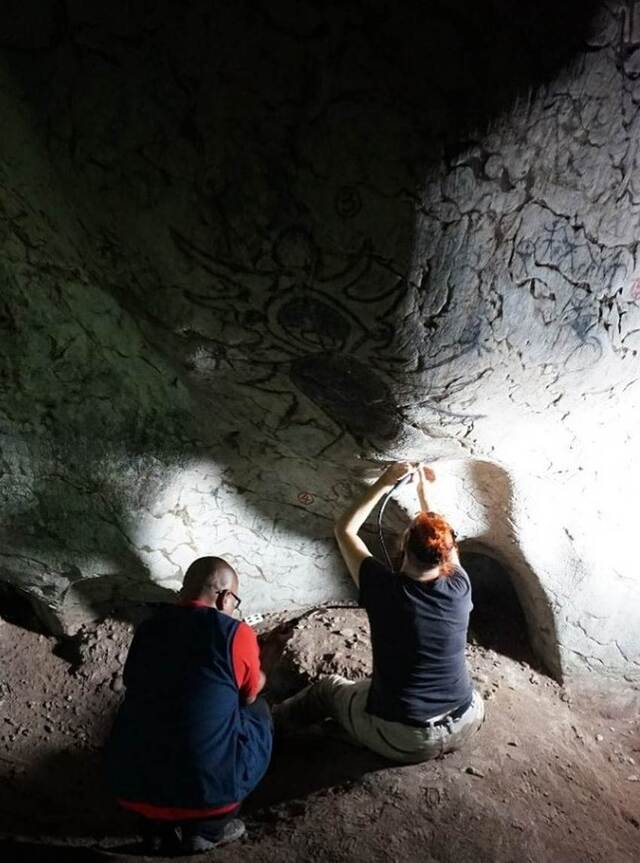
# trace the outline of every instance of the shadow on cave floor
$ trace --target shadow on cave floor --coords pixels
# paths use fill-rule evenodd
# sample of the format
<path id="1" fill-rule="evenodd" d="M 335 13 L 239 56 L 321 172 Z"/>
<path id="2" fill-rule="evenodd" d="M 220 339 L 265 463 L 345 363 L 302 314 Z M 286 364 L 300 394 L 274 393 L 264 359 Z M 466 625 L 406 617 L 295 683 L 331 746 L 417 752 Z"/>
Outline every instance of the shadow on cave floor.
<path id="1" fill-rule="evenodd" d="M 474 552 L 461 552 L 460 556 L 462 564 L 469 575 L 472 584 L 474 608 L 471 614 L 469 628 L 469 641 L 519 662 L 524 662 L 541 671 L 545 670 L 540 661 L 533 651 L 529 639 L 527 622 L 515 589 L 507 571 L 497 560 L 485 554 Z"/>
<path id="2" fill-rule="evenodd" d="M 132 851 L 141 824 L 136 816 L 119 809 L 100 778 L 103 771 L 102 758 L 100 750 L 66 750 L 52 751 L 23 773 L 17 772 L 1 784 L 0 803 L 3 812 L 12 814 L 10 820 L 0 817 L 0 850 L 12 853 L 2 859 L 37 859 L 28 855 L 43 848 L 43 859 L 59 859 L 52 855 L 60 842 L 73 859 L 101 859 L 102 851 L 85 847 L 88 840 L 98 845 L 104 837 L 110 837 L 110 852 Z M 243 816 L 256 825 L 265 827 L 282 817 L 293 817 L 305 813 L 308 798 L 318 792 L 348 788 L 370 774 L 393 766 L 390 762 L 366 750 L 357 748 L 320 731 L 303 733 L 299 736 L 275 741 L 273 758 L 266 776 L 243 806 Z M 83 845 L 83 849 L 73 849 L 74 842 Z M 17 845 L 7 834 L 20 838 Z M 90 856 L 82 858 L 81 851 Z"/>
<path id="3" fill-rule="evenodd" d="M 63 860 L 72 863 L 89 863 L 100 860 L 117 860 L 118 858 L 94 848 L 81 847 L 73 847 L 66 844 L 52 844 L 36 842 L 19 841 L 12 839 L 0 839 L 0 852 L 2 859 L 16 863 L 33 863 L 37 860 L 41 863 L 59 863 Z"/>
<path id="4" fill-rule="evenodd" d="M 299 738 L 289 737 L 285 740 L 275 739 L 273 759 L 266 777 L 245 803 L 244 813 L 259 820 L 274 818 L 273 810 L 296 801 L 294 808 L 305 810 L 304 798 L 324 789 L 343 787 L 362 779 L 367 774 L 392 767 L 392 763 L 370 751 L 355 747 L 338 739 L 334 739 L 320 731 L 302 733 Z"/>
<path id="5" fill-rule="evenodd" d="M 13 771 L 4 777 L 0 790 L 0 833 L 38 840 L 73 842 L 106 835 L 129 837 L 131 832 L 128 815 L 118 809 L 103 780 L 103 767 L 101 749 L 83 748 L 80 740 L 74 740 L 73 747 L 53 749 L 43 756 L 15 764 Z"/>

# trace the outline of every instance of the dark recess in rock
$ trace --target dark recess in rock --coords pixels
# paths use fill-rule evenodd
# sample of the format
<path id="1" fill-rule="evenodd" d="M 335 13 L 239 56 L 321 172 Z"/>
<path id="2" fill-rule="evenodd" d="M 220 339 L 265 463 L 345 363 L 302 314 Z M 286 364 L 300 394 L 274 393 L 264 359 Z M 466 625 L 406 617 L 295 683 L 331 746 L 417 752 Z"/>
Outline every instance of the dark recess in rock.
<path id="1" fill-rule="evenodd" d="M 389 388 L 371 368 L 353 357 L 346 355 L 314 354 L 296 359 L 291 364 L 291 379 L 300 390 L 322 408 L 327 414 L 355 437 L 392 439 L 399 429 L 396 406 Z"/>
<path id="2" fill-rule="evenodd" d="M 460 556 L 462 564 L 468 573 L 472 584 L 474 607 L 470 619 L 469 640 L 518 661 L 522 661 L 534 666 L 539 663 L 531 649 L 526 619 L 509 573 L 495 558 L 483 553 L 462 551 Z"/>

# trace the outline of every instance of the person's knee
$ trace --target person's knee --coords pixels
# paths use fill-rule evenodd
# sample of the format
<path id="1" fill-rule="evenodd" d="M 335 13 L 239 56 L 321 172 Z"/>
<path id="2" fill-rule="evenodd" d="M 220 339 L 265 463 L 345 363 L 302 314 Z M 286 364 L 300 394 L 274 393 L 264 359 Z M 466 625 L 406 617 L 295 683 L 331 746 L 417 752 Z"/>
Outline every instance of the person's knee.
<path id="1" fill-rule="evenodd" d="M 354 685 L 354 681 L 349 680 L 337 674 L 332 674 L 319 681 L 318 686 L 321 686 L 324 691 L 328 693 L 334 693 L 344 689 L 346 687 L 351 687 Z"/>
<path id="2" fill-rule="evenodd" d="M 344 693 L 351 690 L 354 684 L 353 682 L 336 674 L 332 674 L 318 682 L 315 687 L 318 696 L 327 708 L 330 715 L 335 714 L 333 708 Z"/>

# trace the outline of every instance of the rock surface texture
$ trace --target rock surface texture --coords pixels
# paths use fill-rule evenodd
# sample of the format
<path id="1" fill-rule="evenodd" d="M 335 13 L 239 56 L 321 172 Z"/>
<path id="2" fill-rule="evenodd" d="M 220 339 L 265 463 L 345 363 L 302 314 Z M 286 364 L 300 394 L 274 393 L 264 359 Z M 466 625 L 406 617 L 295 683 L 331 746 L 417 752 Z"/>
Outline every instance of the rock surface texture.
<path id="1" fill-rule="evenodd" d="M 70 632 L 120 599 L 157 598 L 176 588 L 192 558 L 212 552 L 231 559 L 241 573 L 244 607 L 261 612 L 354 596 L 331 537 L 333 516 L 356 495 L 377 461 L 399 457 L 436 463 L 433 506 L 449 516 L 468 549 L 492 554 L 509 571 L 526 615 L 533 647 L 556 676 L 600 675 L 640 682 L 640 582 L 634 538 L 640 467 L 635 439 L 640 405 L 640 164 L 640 3 L 594 2 L 506 2 L 380 3 L 123 3 L 4 4 L 0 14 L 0 285 L 2 578 L 27 592 L 51 627 Z M 399 503 L 410 512 L 416 506 L 409 490 Z"/>

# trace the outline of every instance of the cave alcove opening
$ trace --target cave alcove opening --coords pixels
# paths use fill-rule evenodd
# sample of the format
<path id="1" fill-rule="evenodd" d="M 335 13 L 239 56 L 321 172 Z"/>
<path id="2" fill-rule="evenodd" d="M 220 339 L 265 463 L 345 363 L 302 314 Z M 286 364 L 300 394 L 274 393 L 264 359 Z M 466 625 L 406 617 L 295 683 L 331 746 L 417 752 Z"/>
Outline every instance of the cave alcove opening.
<path id="1" fill-rule="evenodd" d="M 472 585 L 473 607 L 470 618 L 468 637 L 469 642 L 495 652 L 518 662 L 524 662 L 544 672 L 544 668 L 532 648 L 529 636 L 529 626 L 512 579 L 508 569 L 486 549 L 477 547 L 469 548 L 462 543 L 459 551 L 461 564 L 468 574 Z"/>

